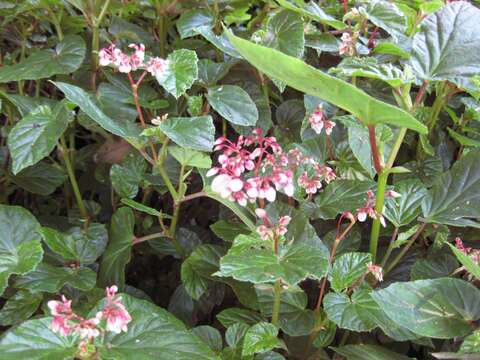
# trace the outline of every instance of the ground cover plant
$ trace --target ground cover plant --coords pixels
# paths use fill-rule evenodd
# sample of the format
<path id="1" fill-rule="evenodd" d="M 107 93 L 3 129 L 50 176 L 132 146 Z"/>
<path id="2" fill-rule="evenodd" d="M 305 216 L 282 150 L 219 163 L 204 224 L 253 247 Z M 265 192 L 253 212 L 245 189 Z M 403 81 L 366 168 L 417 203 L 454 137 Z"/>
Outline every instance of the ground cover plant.
<path id="1" fill-rule="evenodd" d="M 258 360 L 305 359 L 389 360 L 402 359 L 480 359 L 480 233 L 480 11 L 478 1 L 368 0 L 362 1 L 244 0 L 124 1 L 116 0 L 29 0 L 1 1 L 0 120 L 0 359 L 254 359 Z"/>

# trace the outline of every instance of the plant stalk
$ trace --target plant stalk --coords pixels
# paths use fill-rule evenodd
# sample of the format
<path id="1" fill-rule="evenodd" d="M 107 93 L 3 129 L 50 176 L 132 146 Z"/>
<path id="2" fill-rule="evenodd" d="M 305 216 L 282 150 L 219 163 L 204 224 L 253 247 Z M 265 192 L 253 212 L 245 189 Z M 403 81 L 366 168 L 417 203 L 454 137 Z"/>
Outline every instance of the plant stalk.
<path id="1" fill-rule="evenodd" d="M 375 209 L 378 214 L 382 214 L 383 210 L 385 197 L 385 193 L 388 177 L 388 172 L 382 172 L 378 177 L 377 188 Z M 379 216 L 373 222 L 371 231 L 370 246 L 370 251 L 372 258 L 373 263 L 375 263 L 376 259 L 380 229 L 381 225 Z"/>
<path id="2" fill-rule="evenodd" d="M 386 274 L 393 269 L 408 251 L 415 241 L 420 235 L 423 231 L 426 225 L 426 223 L 422 223 L 422 224 L 417 231 L 411 238 L 401 251 L 394 259 L 384 271 L 384 274 Z"/>

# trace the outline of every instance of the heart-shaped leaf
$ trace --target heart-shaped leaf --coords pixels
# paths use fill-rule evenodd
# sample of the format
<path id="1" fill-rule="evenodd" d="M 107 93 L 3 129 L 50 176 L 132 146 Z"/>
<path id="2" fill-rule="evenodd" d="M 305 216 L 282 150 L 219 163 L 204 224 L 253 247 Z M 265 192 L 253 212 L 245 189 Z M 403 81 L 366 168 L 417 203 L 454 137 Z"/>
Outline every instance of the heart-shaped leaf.
<path id="1" fill-rule="evenodd" d="M 176 98 L 180 97 L 182 95 L 191 87 L 198 76 L 198 64 L 197 66 L 198 59 L 195 51 L 184 49 L 176 50 L 169 54 L 167 60 L 168 62 L 165 70 L 161 74 L 156 76 L 158 82 L 170 93 Z"/>
<path id="2" fill-rule="evenodd" d="M 159 127 L 168 137 L 180 146 L 201 151 L 211 151 L 213 147 L 215 131 L 212 118 L 209 116 L 199 116 L 201 117 L 181 118 L 168 118 L 160 123 Z"/>
<path id="3" fill-rule="evenodd" d="M 351 252 L 350 253 L 346 253 L 336 258 L 331 273 L 331 278 L 330 280 L 332 288 L 337 292 L 342 291 L 350 286 L 367 272 L 367 266 L 372 260 L 371 255 L 367 253 Z"/>
<path id="4" fill-rule="evenodd" d="M 258 120 L 258 111 L 256 106 L 248 94 L 248 93 L 238 86 L 232 85 L 222 85 L 210 88 L 209 87 L 207 98 L 214 110 L 227 120 L 236 125 L 249 126 L 254 126 Z"/>

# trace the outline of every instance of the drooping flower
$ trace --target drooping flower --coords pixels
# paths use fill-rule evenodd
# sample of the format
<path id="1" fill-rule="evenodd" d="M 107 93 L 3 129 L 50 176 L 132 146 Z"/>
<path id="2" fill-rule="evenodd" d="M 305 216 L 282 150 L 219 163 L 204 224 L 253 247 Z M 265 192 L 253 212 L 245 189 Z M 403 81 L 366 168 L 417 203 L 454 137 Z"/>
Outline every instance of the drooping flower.
<path id="1" fill-rule="evenodd" d="M 262 240 L 266 240 L 278 238 L 286 234 L 288 230 L 287 227 L 291 220 L 290 216 L 283 216 L 279 218 L 278 224 L 275 225 L 269 218 L 265 210 L 263 209 L 256 209 L 255 212 L 258 217 L 263 221 L 263 224 L 257 227 L 257 232 L 260 236 Z"/>
<path id="2" fill-rule="evenodd" d="M 383 280 L 383 268 L 370 262 L 367 266 L 367 273 L 371 273 L 377 280 L 377 281 L 382 282 Z"/>
<path id="3" fill-rule="evenodd" d="M 106 289 L 107 302 L 103 310 L 102 310 L 96 314 L 97 320 L 106 319 L 106 327 L 107 331 L 111 331 L 116 333 L 125 332 L 128 330 L 127 325 L 132 319 L 130 315 L 125 307 L 121 302 L 121 297 L 114 298 L 118 290 L 118 289 L 115 285 Z"/>
<path id="4" fill-rule="evenodd" d="M 168 61 L 159 57 L 152 57 L 154 58 L 150 58 L 150 59 L 146 65 L 145 69 L 153 76 L 157 76 L 163 73 L 168 65 Z"/>
<path id="5" fill-rule="evenodd" d="M 322 131 L 324 128 L 327 135 L 331 135 L 333 129 L 336 125 L 335 122 L 330 121 L 325 115 L 323 109 L 323 105 L 319 104 L 316 109 L 309 117 L 309 122 L 313 130 L 319 135 Z"/>
<path id="6" fill-rule="evenodd" d="M 58 332 L 66 337 L 72 330 L 72 326 L 69 322 L 73 315 L 73 312 L 71 308 L 71 300 L 66 299 L 62 294 L 61 301 L 50 300 L 47 304 L 53 317 L 51 328 L 53 332 Z"/>
<path id="7" fill-rule="evenodd" d="M 355 56 L 356 52 L 356 39 L 358 36 L 358 34 L 354 34 L 353 36 L 349 33 L 348 32 L 344 32 L 341 37 L 341 43 L 339 47 L 339 54 L 342 55 Z"/>
<path id="8" fill-rule="evenodd" d="M 383 227 L 386 227 L 386 224 L 385 219 L 382 214 L 377 212 L 375 209 L 375 196 L 373 192 L 374 191 L 369 190 L 367 193 L 367 199 L 365 205 L 361 208 L 357 209 L 357 217 L 358 221 L 363 222 L 367 219 L 367 216 L 373 219 L 379 219 Z"/>

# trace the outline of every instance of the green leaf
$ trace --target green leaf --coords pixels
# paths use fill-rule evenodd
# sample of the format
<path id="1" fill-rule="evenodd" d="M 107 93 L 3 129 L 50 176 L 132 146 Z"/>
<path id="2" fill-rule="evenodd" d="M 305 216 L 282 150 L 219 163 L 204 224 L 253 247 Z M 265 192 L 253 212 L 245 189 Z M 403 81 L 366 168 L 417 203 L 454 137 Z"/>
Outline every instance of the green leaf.
<path id="1" fill-rule="evenodd" d="M 234 58 L 241 58 L 240 54 L 237 51 L 232 45 L 227 36 L 225 31 L 220 35 L 215 34 L 215 33 L 211 28 L 207 26 L 202 26 L 204 27 L 197 28 L 198 33 L 199 33 L 213 45 L 218 49 L 224 53 Z"/>
<path id="2" fill-rule="evenodd" d="M 256 353 L 262 353 L 277 347 L 280 343 L 277 337 L 278 333 L 278 328 L 270 323 L 262 322 L 252 326 L 246 333 L 243 344 L 242 354 L 243 356 L 252 355 Z"/>
<path id="3" fill-rule="evenodd" d="M 66 267 L 57 267 L 41 262 L 35 270 L 17 279 L 15 283 L 15 287 L 21 289 L 26 289 L 34 293 L 39 292 L 57 293 L 63 286 L 67 284 L 77 289 L 84 291 L 90 290 L 95 286 L 96 280 L 96 273 L 89 268 L 85 267 L 76 268 Z"/>
<path id="4" fill-rule="evenodd" d="M 169 146 L 168 151 L 182 166 L 197 167 L 195 168 L 210 169 L 212 166 L 212 162 L 210 156 L 202 152 L 177 146 Z"/>
<path id="5" fill-rule="evenodd" d="M 166 359 L 189 360 L 193 359 L 204 360 L 219 360 L 212 350 L 196 336 L 186 329 L 184 324 L 170 313 L 148 301 L 140 300 L 126 294 L 122 294 L 122 302 L 132 317 L 132 321 L 128 324 L 129 332 L 117 334 L 111 332 L 107 333 L 103 342 L 97 348 L 102 359 L 122 360 L 137 359 Z M 92 311 L 90 316 L 94 317 L 100 306 Z"/>
<path id="6" fill-rule="evenodd" d="M 207 325 L 201 325 L 203 326 L 198 326 L 192 329 L 192 333 L 198 337 L 214 351 L 221 351 L 223 347 L 223 341 L 221 333 L 217 329 Z"/>
<path id="7" fill-rule="evenodd" d="M 441 10 L 427 16 L 421 23 L 421 31 L 414 36 L 411 64 L 418 77 L 423 80 L 436 81 L 447 80 L 462 88 L 475 91 L 475 87 L 471 80 L 473 76 L 480 72 L 480 60 L 478 50 L 480 46 L 480 24 L 477 20 L 480 16 L 480 10 L 476 7 L 465 1 L 450 3 Z"/>
<path id="8" fill-rule="evenodd" d="M 123 198 L 122 197 L 121 202 L 124 204 L 138 211 L 140 211 L 148 214 L 154 216 L 159 216 L 164 217 L 162 213 L 155 209 L 142 204 L 131 199 Z"/>
<path id="9" fill-rule="evenodd" d="M 121 137 L 132 143 L 134 145 L 138 143 L 138 138 L 140 134 L 140 128 L 135 123 L 118 121 L 107 116 L 98 106 L 93 96 L 89 94 L 79 87 L 65 83 L 59 82 L 54 82 L 54 85 L 60 89 L 68 100 L 76 105 L 94 121 L 104 129 L 113 134 Z"/>
<path id="10" fill-rule="evenodd" d="M 458 352 L 461 354 L 476 353 L 480 353 L 480 330 L 476 330 L 475 332 L 465 338 Z"/>
<path id="11" fill-rule="evenodd" d="M 252 231 L 248 227 L 241 223 L 235 223 L 224 220 L 220 220 L 209 226 L 215 235 L 223 240 L 231 242 L 235 239 L 236 236 L 242 234 L 247 235 Z"/>
<path id="12" fill-rule="evenodd" d="M 40 162 L 23 170 L 15 176 L 12 176 L 12 180 L 15 184 L 32 193 L 47 196 L 53 193 L 58 187 L 64 183 L 66 179 L 66 175 L 63 169 L 45 162 Z"/>
<path id="13" fill-rule="evenodd" d="M 382 42 L 378 44 L 377 44 L 375 48 L 372 51 L 373 54 L 385 54 L 392 55 L 400 57 L 404 59 L 409 59 L 411 55 L 410 56 L 410 52 L 404 50 L 403 48 L 396 44 L 389 42 Z"/>
<path id="14" fill-rule="evenodd" d="M 0 205 L 0 296 L 4 292 L 11 274 L 17 274 L 22 275 L 34 270 L 41 261 L 43 256 L 43 251 L 38 231 L 40 225 L 32 214 L 24 208 L 17 206 Z"/>
<path id="15" fill-rule="evenodd" d="M 12 171 L 15 175 L 23 169 L 35 164 L 50 154 L 57 144 L 58 140 L 65 130 L 73 117 L 73 113 L 66 108 L 65 104 L 62 102 L 56 105 L 53 109 L 47 106 L 40 106 L 15 125 L 8 136 L 8 145 L 13 162 L 12 165 Z"/>
<path id="16" fill-rule="evenodd" d="M 369 290 L 362 289 L 354 292 L 350 299 L 346 294 L 333 293 L 333 292 L 327 294 L 324 299 L 323 302 L 324 309 L 330 320 L 331 320 L 339 327 L 353 331 L 369 331 L 376 327 L 376 324 L 370 315 L 370 309 L 375 309 L 378 307 L 371 297 Z"/>
<path id="17" fill-rule="evenodd" d="M 168 62 L 165 70 L 161 74 L 156 76 L 158 83 L 177 99 L 187 91 L 191 87 L 198 76 L 198 64 L 197 66 L 198 59 L 195 51 L 184 49 L 174 51 L 168 55 L 167 60 Z"/>
<path id="18" fill-rule="evenodd" d="M 472 285 L 460 279 L 446 278 L 429 280 L 420 280 L 409 282 L 395 283 L 386 288 L 373 292 L 371 296 L 389 317 L 396 323 L 421 336 L 445 339 L 467 335 L 471 332 L 471 322 L 480 318 L 480 291 Z"/>
<path id="19" fill-rule="evenodd" d="M 411 274 L 410 276 L 411 280 L 418 280 L 439 278 L 443 277 L 447 277 L 455 271 L 458 267 L 458 263 L 455 258 L 455 257 L 448 253 L 434 253 L 425 258 L 418 259 L 413 265 L 411 269 Z"/>
<path id="20" fill-rule="evenodd" d="M 425 222 L 450 225 L 455 226 L 469 226 L 480 227 L 480 224 L 469 218 L 476 219 L 480 218 L 480 168 L 478 165 L 478 159 L 480 155 L 480 150 L 473 150 L 456 162 L 449 171 L 443 173 L 422 201 L 422 209 Z"/>
<path id="21" fill-rule="evenodd" d="M 205 292 L 211 284 L 212 280 L 211 275 L 218 270 L 220 258 L 225 252 L 223 248 L 219 246 L 207 244 L 202 244 L 204 245 L 197 246 L 187 259 L 184 260 L 181 267 L 181 278 L 186 291 L 193 299 L 198 300 Z"/>
<path id="22" fill-rule="evenodd" d="M 402 355 L 392 351 L 380 346 L 374 345 L 366 345 L 362 344 L 360 345 L 347 345 L 339 347 L 331 347 L 334 351 L 342 356 L 346 357 L 347 360 L 411 360 L 412 358 Z"/>
<path id="23" fill-rule="evenodd" d="M 299 58 L 303 56 L 305 43 L 304 34 L 304 23 L 301 15 L 291 10 L 282 10 L 269 19 L 267 25 L 266 32 L 263 38 L 263 42 L 265 46 L 278 50 L 288 55 Z"/>
<path id="24" fill-rule="evenodd" d="M 200 59 L 198 63 L 198 81 L 206 86 L 213 86 L 226 75 L 231 68 L 233 66 L 238 62 L 234 60 L 220 63 L 216 63 L 209 59 Z"/>
<path id="25" fill-rule="evenodd" d="M 57 74 L 68 74 L 73 72 L 79 68 L 84 59 L 86 51 L 86 47 L 85 43 L 81 37 L 77 35 L 67 35 L 63 40 L 56 45 L 55 49 L 47 49 L 38 51 L 34 53 L 29 57 L 22 61 L 16 64 L 0 68 L 0 83 L 13 81 L 26 80 L 35 80 L 50 77 Z"/>
<path id="26" fill-rule="evenodd" d="M 286 0 L 276 0 L 282 7 L 296 12 L 304 16 L 312 19 L 323 24 L 325 24 L 339 30 L 345 28 L 345 24 L 344 23 L 325 13 L 322 9 L 317 3 L 311 2 L 301 5 L 303 3 L 297 2 L 299 1 L 294 2 Z"/>
<path id="27" fill-rule="evenodd" d="M 207 27 L 212 28 L 215 22 L 214 16 L 207 10 L 200 9 L 198 10 L 192 10 L 183 12 L 177 21 L 176 26 L 182 40 L 183 39 L 194 36 L 198 34 L 197 29 L 201 27 Z"/>
<path id="28" fill-rule="evenodd" d="M 315 197 L 315 204 L 311 207 L 313 211 L 312 215 L 314 218 L 333 219 L 339 214 L 345 211 L 354 212 L 365 204 L 367 191 L 374 187 L 374 183 L 367 181 L 362 181 L 346 180 L 340 179 L 333 182 L 325 188 L 325 190 Z"/>
<path id="29" fill-rule="evenodd" d="M 339 74 L 344 77 L 362 77 L 381 80 L 393 87 L 398 87 L 404 84 L 410 83 L 414 81 L 414 77 L 409 77 L 399 68 L 389 63 L 383 64 L 379 63 L 377 59 L 372 57 L 349 57 L 342 60 L 342 62 L 335 68 L 331 68 L 329 72 L 335 74 Z"/>
<path id="30" fill-rule="evenodd" d="M 16 294 L 7 300 L 0 312 L 0 325 L 5 326 L 14 325 L 22 322 L 26 320 L 32 316 L 38 308 L 43 298 L 42 293 L 29 293 L 31 292 L 20 290 Z"/>
<path id="31" fill-rule="evenodd" d="M 333 104 L 351 113 L 366 124 L 376 124 L 385 123 L 408 128 L 426 134 L 427 128 L 405 111 L 371 97 L 361 90 L 350 84 L 326 74 L 314 68 L 300 60 L 282 53 L 276 50 L 261 46 L 235 36 L 227 30 L 227 36 L 235 47 L 247 61 L 271 78 L 281 80 L 297 90 L 316 96 Z"/>
<path id="32" fill-rule="evenodd" d="M 453 245 L 449 243 L 447 243 L 450 247 L 452 251 L 460 263 L 464 266 L 467 271 L 478 279 L 480 279 L 480 265 L 473 260 L 469 255 L 458 249 Z"/>
<path id="33" fill-rule="evenodd" d="M 112 216 L 111 221 L 108 245 L 102 256 L 100 264 L 99 277 L 98 282 L 99 286 L 104 287 L 110 286 L 113 284 L 117 285 L 119 289 L 123 289 L 125 285 L 125 270 L 126 266 L 130 260 L 134 236 L 135 217 L 133 211 L 127 207 L 121 207 Z"/>
<path id="34" fill-rule="evenodd" d="M 212 150 L 214 141 L 215 131 L 212 118 L 209 116 L 199 116 L 201 117 L 181 118 L 168 118 L 160 123 L 159 127 L 167 136 L 177 144 L 183 147 L 190 148 L 196 150 L 208 152 Z"/>
<path id="35" fill-rule="evenodd" d="M 53 318 L 47 317 L 39 319 L 29 320 L 5 333 L 0 342 L 0 352 L 2 355 L 2 360 L 17 360 L 21 359 L 38 360 L 50 359 L 52 360 L 73 359 L 78 349 L 78 337 L 72 335 L 64 336 L 51 330 L 51 323 Z"/>
<path id="36" fill-rule="evenodd" d="M 211 106 L 224 118 L 234 124 L 245 126 L 254 126 L 258 120 L 258 111 L 256 106 L 246 91 L 238 86 L 232 85 L 222 85 L 209 88 L 207 98 Z"/>
<path id="37" fill-rule="evenodd" d="M 108 239 L 107 231 L 104 224 L 91 223 L 88 228 L 74 227 L 63 233 L 54 229 L 46 227 L 42 227 L 37 231 L 42 235 L 43 239 L 50 249 L 62 257 L 66 260 L 88 265 L 94 263 L 98 257 L 102 254 L 105 249 Z"/>
<path id="38" fill-rule="evenodd" d="M 352 285 L 362 276 L 367 272 L 367 265 L 373 261 L 369 253 L 351 252 L 350 253 L 346 253 L 336 258 L 331 273 L 331 281 L 330 279 L 331 286 L 336 292 L 340 292 Z"/>
<path id="39" fill-rule="evenodd" d="M 229 308 L 222 311 L 216 315 L 217 320 L 225 327 L 227 328 L 235 324 L 240 323 L 248 325 L 253 325 L 259 322 L 266 321 L 259 313 L 249 310 L 240 308 Z"/>
<path id="40" fill-rule="evenodd" d="M 37 108 L 41 106 L 48 106 L 52 108 L 59 102 L 45 97 L 33 97 L 7 93 L 0 91 L 0 95 L 2 96 L 10 102 L 15 106 L 22 117 L 24 117 Z"/>
<path id="41" fill-rule="evenodd" d="M 124 198 L 133 198 L 137 195 L 139 187 L 144 179 L 147 168 L 147 164 L 144 158 L 138 153 L 130 152 L 123 160 L 121 164 L 113 164 L 110 170 L 110 179 L 115 192 L 120 196 Z"/>
<path id="42" fill-rule="evenodd" d="M 275 255 L 272 250 L 262 249 L 251 249 L 246 247 L 239 250 L 234 247 L 220 260 L 220 271 L 213 275 L 227 277 L 232 277 L 237 280 L 258 283 L 272 282 L 276 280 L 281 279 L 290 285 L 294 285 L 308 277 L 320 278 L 326 273 L 328 262 L 324 252 L 319 249 L 306 245 L 301 244 L 292 246 L 285 254 L 279 256 Z"/>
<path id="43" fill-rule="evenodd" d="M 458 142 L 462 145 L 466 146 L 479 147 L 480 147 L 480 141 L 478 140 L 473 139 L 463 135 L 455 131 L 450 128 L 447 128 L 449 135 Z"/>
<path id="44" fill-rule="evenodd" d="M 408 27 L 407 18 L 403 12 L 393 3 L 382 0 L 371 0 L 366 7 L 360 7 L 359 10 L 360 14 L 365 17 L 375 25 L 383 29 L 391 35 L 395 39 L 401 39 L 404 37 Z"/>
<path id="45" fill-rule="evenodd" d="M 394 190 L 400 194 L 400 197 L 386 201 L 385 208 L 383 213 L 389 221 L 393 223 L 394 226 L 399 227 L 407 225 L 413 221 L 420 215 L 421 209 L 421 203 L 427 192 L 425 187 L 420 180 L 414 178 L 397 182 L 394 186 Z"/>

